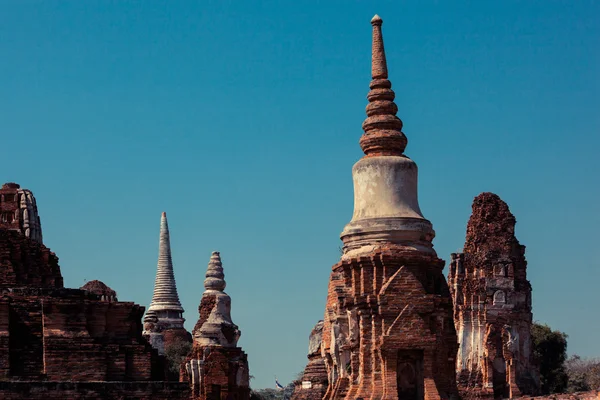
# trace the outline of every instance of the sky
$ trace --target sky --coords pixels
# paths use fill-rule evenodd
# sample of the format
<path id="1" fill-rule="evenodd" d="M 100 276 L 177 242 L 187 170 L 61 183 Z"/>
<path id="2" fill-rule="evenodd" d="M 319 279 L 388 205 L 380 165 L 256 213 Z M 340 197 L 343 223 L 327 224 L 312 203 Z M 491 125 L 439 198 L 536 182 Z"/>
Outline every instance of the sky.
<path id="1" fill-rule="evenodd" d="M 358 144 L 370 78 L 371 16 L 381 15 L 390 78 L 409 144 L 405 153 L 418 163 L 420 208 L 436 229 L 435 249 L 445 261 L 462 248 L 473 197 L 486 190 L 499 194 L 517 217 L 516 236 L 527 247 L 528 277 L 533 287 L 533 318 L 568 334 L 568 353 L 598 357 L 600 259 L 598 255 L 600 110 L 600 2 L 588 0 L 424 1 L 112 1 L 0 0 L 0 131 L 2 155 L 1 182 L 14 181 L 35 192 L 46 244 L 58 255 L 66 287 L 77 287 L 98 278 L 117 291 L 119 299 L 147 306 L 151 300 L 156 269 L 161 211 L 167 212 L 177 284 L 189 331 L 197 321 L 204 276 L 211 251 L 221 251 L 233 319 L 243 332 L 239 343 L 248 355 L 253 388 L 274 387 L 274 376 L 286 384 L 305 368 L 309 332 L 323 315 L 329 275 L 340 254 L 339 234 L 353 213 L 352 165 L 363 155 Z"/>

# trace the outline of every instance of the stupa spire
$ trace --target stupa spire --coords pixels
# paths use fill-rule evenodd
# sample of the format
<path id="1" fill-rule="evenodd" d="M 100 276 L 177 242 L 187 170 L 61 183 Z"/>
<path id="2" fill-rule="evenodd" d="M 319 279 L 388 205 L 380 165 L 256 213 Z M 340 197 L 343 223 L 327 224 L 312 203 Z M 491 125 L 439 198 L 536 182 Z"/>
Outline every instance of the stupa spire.
<path id="1" fill-rule="evenodd" d="M 224 279 L 224 275 L 220 253 L 215 251 L 211 255 L 206 274 L 206 278 L 204 284 L 206 290 L 211 290 L 222 291 L 226 288 L 226 283 Z"/>
<path id="2" fill-rule="evenodd" d="M 195 341 L 202 345 L 230 347 L 235 347 L 241 334 L 237 326 L 233 322 L 231 318 L 231 298 L 224 291 L 226 285 L 223 270 L 220 253 L 216 251 L 212 253 L 208 266 L 204 283 L 206 289 L 203 295 L 199 309 L 200 313 L 200 319 L 195 328 L 193 334 Z M 210 310 L 210 314 L 202 316 L 208 310 Z"/>
<path id="3" fill-rule="evenodd" d="M 351 222 L 345 226 L 341 236 L 344 246 L 344 257 L 352 257 L 361 252 L 369 251 L 375 246 L 383 244 L 393 244 L 417 248 L 421 251 L 434 253 L 431 241 L 435 237 L 431 223 L 425 219 L 420 209 L 417 196 L 418 170 L 416 163 L 404 154 L 408 140 L 402 131 L 403 123 L 396 115 L 398 108 L 394 102 L 395 94 L 388 76 L 388 71 L 382 33 L 382 19 L 376 14 L 371 20 L 372 30 L 371 79 L 366 110 L 367 117 L 362 126 L 364 133 L 360 139 L 360 145 L 366 155 L 353 166 L 354 196 L 354 211 Z"/>
<path id="4" fill-rule="evenodd" d="M 166 213 L 163 212 L 161 218 L 159 246 L 159 253 L 153 298 L 148 311 L 173 311 L 180 314 L 184 311 L 181 305 L 178 295 L 174 275 L 170 244 L 170 237 Z"/>
<path id="5" fill-rule="evenodd" d="M 144 318 L 144 327 L 143 334 L 154 348 L 162 355 L 171 343 L 176 340 L 191 341 L 191 336 L 185 329 L 183 325 L 185 321 L 182 315 L 184 311 L 180 304 L 175 281 L 171 254 L 169 229 L 166 215 L 163 211 L 161 218 L 159 245 L 159 252 L 153 298 Z M 170 331 L 170 335 L 165 335 L 165 331 Z"/>
<path id="6" fill-rule="evenodd" d="M 340 235 L 344 244 L 341 259 L 331 269 L 319 352 L 323 364 L 312 363 L 305 373 L 311 392 L 293 398 L 321 398 L 329 400 L 378 399 L 420 399 L 437 400 L 458 398 L 455 369 L 458 346 L 454 325 L 452 300 L 442 272 L 444 261 L 438 258 L 432 242 L 435 233 L 431 223 L 421 213 L 417 197 L 418 165 L 403 153 L 408 142 L 402 131 L 402 121 L 396 116 L 397 108 L 388 75 L 381 29 L 382 20 L 376 15 L 372 20 L 372 78 L 368 95 L 367 118 L 363 124 L 364 133 L 359 142 L 365 154 L 352 168 L 354 187 L 354 214 Z"/>
<path id="7" fill-rule="evenodd" d="M 381 28 L 383 21 L 377 14 L 370 20 L 373 27 L 372 44 L 372 66 L 371 71 L 372 79 L 387 79 L 388 77 L 387 65 L 383 41 Z"/>
<path id="8" fill-rule="evenodd" d="M 241 332 L 231 319 L 231 298 L 223 291 L 226 287 L 220 253 L 215 251 L 211 255 L 206 273 L 205 290 L 202 296 L 199 307 L 199 318 L 192 333 L 193 337 L 192 349 L 185 361 L 185 373 L 190 384 L 194 399 L 224 398 L 224 392 L 228 398 L 248 399 L 250 395 L 249 383 L 250 379 L 246 354 L 237 345 Z"/>
<path id="9" fill-rule="evenodd" d="M 362 126 L 364 133 L 360 140 L 360 144 L 366 156 L 389 155 L 402 155 L 407 145 L 407 139 L 402 131 L 403 123 L 396 115 L 398 108 L 394 102 L 395 94 L 391 87 L 391 83 L 388 79 L 388 73 L 381 26 L 384 21 L 376 14 L 371 21 L 373 29 L 372 34 L 372 61 L 370 90 L 367 97 L 369 103 L 366 108 L 367 117 Z"/>

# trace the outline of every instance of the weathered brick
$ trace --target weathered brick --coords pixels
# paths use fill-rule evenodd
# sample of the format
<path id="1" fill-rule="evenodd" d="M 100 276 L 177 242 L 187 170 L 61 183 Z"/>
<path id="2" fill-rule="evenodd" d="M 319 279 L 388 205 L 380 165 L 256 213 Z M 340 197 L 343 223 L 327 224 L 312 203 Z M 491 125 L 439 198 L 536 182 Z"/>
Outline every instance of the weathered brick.
<path id="1" fill-rule="evenodd" d="M 187 396 L 187 388 L 175 382 L 157 385 L 149 381 L 165 379 L 164 362 L 142 337 L 141 318 L 145 308 L 130 302 L 118 302 L 114 291 L 99 281 L 90 282 L 85 288 L 90 290 L 64 288 L 57 257 L 41 243 L 28 238 L 18 231 L 0 229 L 0 377 L 5 380 L 0 387 L 0 397 L 14 399 L 92 398 L 104 390 L 109 398 L 181 398 Z M 104 384 L 78 386 L 73 382 L 86 382 L 103 380 Z M 137 381 L 137 384 L 122 384 L 121 381 Z"/>
<path id="2" fill-rule="evenodd" d="M 227 400 L 231 399 L 248 400 L 250 395 L 248 362 L 246 354 L 237 345 L 241 332 L 231 319 L 230 311 L 231 305 L 231 298 L 224 291 L 226 285 L 221 258 L 219 252 L 213 252 L 207 269 L 206 278 L 204 282 L 205 290 L 199 306 L 200 317 L 192 332 L 193 340 L 192 350 L 180 367 L 180 380 L 190 383 L 191 399 L 196 400 Z"/>
<path id="3" fill-rule="evenodd" d="M 482 193 L 474 199 L 472 215 L 468 223 L 464 253 L 453 254 L 448 279 L 454 302 L 454 318 L 460 344 L 456 367 L 458 386 L 465 397 L 517 397 L 523 394 L 533 395 L 539 393 L 539 373 L 534 362 L 533 346 L 530 331 L 532 322 L 531 301 L 531 286 L 526 277 L 525 247 L 519 243 L 514 234 L 516 220 L 510 211 L 507 204 L 493 193 Z"/>

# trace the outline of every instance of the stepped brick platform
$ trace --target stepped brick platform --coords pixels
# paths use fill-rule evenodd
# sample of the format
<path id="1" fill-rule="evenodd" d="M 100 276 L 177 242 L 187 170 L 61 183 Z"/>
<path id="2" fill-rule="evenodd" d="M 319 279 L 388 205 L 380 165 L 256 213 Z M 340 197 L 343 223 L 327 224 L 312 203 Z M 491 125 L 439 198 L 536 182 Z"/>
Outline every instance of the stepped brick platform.
<path id="1" fill-rule="evenodd" d="M 15 230 L 0 229 L 0 337 L 0 398 L 35 399 L 93 398 L 94 388 L 114 394 L 115 398 L 178 398 L 171 394 L 175 389 L 180 397 L 190 393 L 177 382 L 158 384 L 151 381 L 164 380 L 164 361 L 142 337 L 141 318 L 145 308 L 130 302 L 116 301 L 116 293 L 98 280 L 81 289 L 64 288 L 57 257 L 47 247 Z M 93 381 L 96 386 L 83 384 Z"/>

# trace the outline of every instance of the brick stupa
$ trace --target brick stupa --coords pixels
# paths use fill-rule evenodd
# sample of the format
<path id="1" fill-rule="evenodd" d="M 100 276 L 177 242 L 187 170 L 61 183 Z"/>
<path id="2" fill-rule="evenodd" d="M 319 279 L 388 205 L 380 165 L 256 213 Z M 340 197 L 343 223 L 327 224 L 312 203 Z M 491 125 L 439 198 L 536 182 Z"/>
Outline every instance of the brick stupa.
<path id="1" fill-rule="evenodd" d="M 328 374 L 328 388 L 323 399 L 445 399 L 457 396 L 454 368 L 458 344 L 452 314 L 452 302 L 443 271 L 444 261 L 438 258 L 432 244 L 434 233 L 431 223 L 423 217 L 417 200 L 417 165 L 403 153 L 408 141 L 402 130 L 403 123 L 396 115 L 395 94 L 391 89 L 383 43 L 380 17 L 376 16 L 371 21 L 373 28 L 372 55 L 372 78 L 360 145 L 366 155 L 353 166 L 354 196 L 354 215 L 342 232 L 343 254 L 340 261 L 333 266 L 329 284 L 322 338 L 322 351 Z"/>
<path id="2" fill-rule="evenodd" d="M 241 333 L 237 325 L 233 323 L 231 316 L 231 298 L 224 290 L 226 286 L 220 253 L 213 252 L 209 262 L 204 283 L 205 289 L 199 307 L 199 319 L 192 332 L 193 340 L 192 349 L 183 366 L 180 374 L 181 380 L 189 382 L 191 388 L 193 400 L 226 399 L 248 400 L 250 395 L 248 362 L 246 354 L 237 345 Z"/>
<path id="3" fill-rule="evenodd" d="M 164 355 L 169 346 L 177 341 L 191 342 L 191 335 L 184 328 L 183 309 L 180 302 L 176 286 L 171 253 L 170 236 L 166 213 L 164 211 L 161 216 L 159 243 L 159 251 L 154 291 L 152 301 L 144 318 L 144 329 L 143 334 L 160 355 Z"/>
<path id="4" fill-rule="evenodd" d="M 535 365 L 531 332 L 532 316 L 531 287 L 526 274 L 525 246 L 521 245 L 514 235 L 516 221 L 507 204 L 493 193 L 482 193 L 474 199 L 471 216 L 468 223 L 464 253 L 453 253 L 448 279 L 454 302 L 454 317 L 460 345 L 456 367 L 459 388 L 464 397 L 485 398 L 513 398 L 522 395 L 534 395 L 539 393 L 539 373 Z"/>

